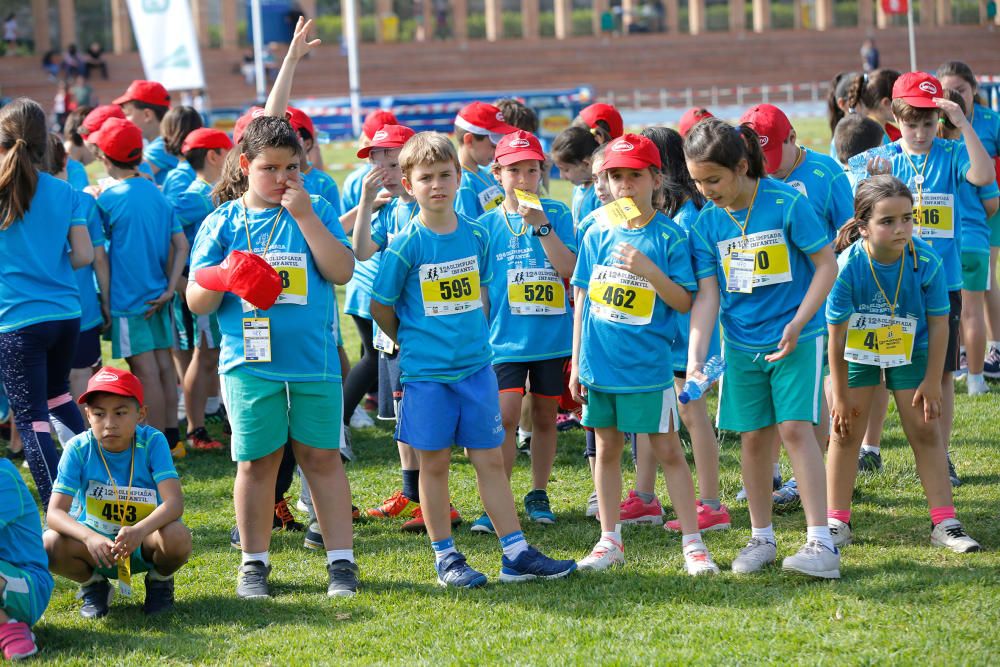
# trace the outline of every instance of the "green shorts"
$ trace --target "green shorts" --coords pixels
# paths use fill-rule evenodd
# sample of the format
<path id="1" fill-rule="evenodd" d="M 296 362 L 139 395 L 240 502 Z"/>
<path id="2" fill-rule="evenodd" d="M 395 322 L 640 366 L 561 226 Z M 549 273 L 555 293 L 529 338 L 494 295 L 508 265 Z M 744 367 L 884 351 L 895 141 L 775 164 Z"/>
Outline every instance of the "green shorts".
<path id="1" fill-rule="evenodd" d="M 179 294 L 175 293 L 173 300 L 170 305 L 172 312 L 172 322 L 175 336 L 174 345 L 178 350 L 185 351 L 189 351 L 193 349 L 195 315 L 187 308 L 186 304 Z"/>
<path id="2" fill-rule="evenodd" d="M 587 402 L 583 407 L 583 425 L 593 428 L 615 428 L 622 433 L 669 433 L 679 430 L 679 417 L 673 387 L 662 390 L 628 394 L 608 393 L 588 388 Z"/>
<path id="3" fill-rule="evenodd" d="M 906 365 L 883 369 L 877 366 L 848 362 L 848 384 L 849 388 L 876 386 L 882 383 L 883 373 L 887 389 L 892 391 L 916 389 L 924 379 L 926 373 L 928 352 L 924 350 L 914 350 L 911 363 Z"/>
<path id="4" fill-rule="evenodd" d="M 789 421 L 804 421 L 819 424 L 823 383 L 824 337 L 819 336 L 813 339 L 799 342 L 794 351 L 787 357 L 773 363 L 765 360 L 766 353 L 756 353 L 738 350 L 724 344 L 723 349 L 727 367 L 720 385 L 721 393 L 717 421 L 717 426 L 721 429 L 739 432 L 748 432 Z"/>
<path id="5" fill-rule="evenodd" d="M 172 309 L 167 305 L 147 320 L 141 315 L 126 317 L 112 317 L 111 339 L 112 345 L 112 356 L 116 359 L 127 358 L 158 349 L 171 349 L 174 344 L 174 333 L 172 321 Z"/>
<path id="6" fill-rule="evenodd" d="M 2 594 L 0 594 L 0 607 L 11 619 L 33 625 L 40 619 L 48 605 L 53 587 L 52 577 L 48 576 L 47 581 L 27 569 L 17 567 L 11 563 L 0 559 L 0 578 L 5 582 Z"/>
<path id="7" fill-rule="evenodd" d="M 987 221 L 990 229 L 990 246 L 995 247 L 1000 246 L 1000 212 L 998 212 Z"/>
<path id="8" fill-rule="evenodd" d="M 147 572 L 153 569 L 153 564 L 147 560 L 142 554 L 142 546 L 133 552 L 130 557 L 131 573 L 134 577 L 135 575 Z M 118 579 L 118 570 L 117 565 L 110 567 L 99 567 L 95 568 L 95 573 L 110 579 Z"/>
<path id="9" fill-rule="evenodd" d="M 988 291 L 991 277 L 990 257 L 988 253 L 962 252 L 961 257 L 962 279 L 962 289 L 968 291 Z"/>
<path id="10" fill-rule="evenodd" d="M 224 399 L 232 429 L 231 444 L 233 461 L 253 461 L 264 457 L 283 447 L 289 437 L 308 446 L 321 449 L 339 449 L 343 438 L 343 407 L 342 386 L 340 382 L 284 382 L 259 378 L 237 367 L 221 376 Z"/>

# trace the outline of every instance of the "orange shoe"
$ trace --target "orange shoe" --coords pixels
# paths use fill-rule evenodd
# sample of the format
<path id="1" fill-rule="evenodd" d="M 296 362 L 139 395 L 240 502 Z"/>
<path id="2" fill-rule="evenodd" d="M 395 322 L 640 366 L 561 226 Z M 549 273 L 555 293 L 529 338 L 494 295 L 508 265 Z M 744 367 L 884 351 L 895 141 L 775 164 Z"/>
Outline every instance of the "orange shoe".
<path id="1" fill-rule="evenodd" d="M 412 518 L 403 524 L 401 529 L 406 532 L 422 532 L 426 531 L 426 526 L 422 514 L 422 509 L 418 506 L 413 513 Z M 461 523 L 462 519 L 456 508 L 450 503 L 450 513 L 451 525 L 455 526 Z"/>
<path id="2" fill-rule="evenodd" d="M 225 446 L 210 436 L 210 435 L 204 427 L 199 427 L 189 433 L 188 439 L 192 448 L 196 450 L 216 450 L 221 449 Z"/>
<path id="3" fill-rule="evenodd" d="M 283 530 L 300 532 L 305 530 L 305 526 L 296 520 L 289 509 L 286 498 L 282 498 L 274 507 L 273 527 L 273 531 L 279 531 Z"/>
<path id="4" fill-rule="evenodd" d="M 378 506 L 366 510 L 366 514 L 372 518 L 381 518 L 412 517 L 419 508 L 420 504 L 403 495 L 401 491 L 397 491 Z"/>

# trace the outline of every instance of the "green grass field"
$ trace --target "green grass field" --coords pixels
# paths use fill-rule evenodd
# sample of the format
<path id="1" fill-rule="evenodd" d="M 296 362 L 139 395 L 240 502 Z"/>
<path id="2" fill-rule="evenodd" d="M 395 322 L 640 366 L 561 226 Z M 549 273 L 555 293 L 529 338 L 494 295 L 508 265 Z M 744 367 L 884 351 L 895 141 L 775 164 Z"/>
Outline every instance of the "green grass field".
<path id="1" fill-rule="evenodd" d="M 234 595 L 238 553 L 229 547 L 234 467 L 224 452 L 192 452 L 178 464 L 186 496 L 185 521 L 194 533 L 194 557 L 177 575 L 177 607 L 173 615 L 148 621 L 141 612 L 142 584 L 132 600 L 117 598 L 107 619 L 88 623 L 77 615 L 76 585 L 59 579 L 47 614 L 35 629 L 44 660 L 64 664 L 459 664 L 665 664 L 700 663 L 873 664 L 988 664 L 999 649 L 994 627 L 1000 623 L 1000 456 L 1000 394 L 969 398 L 959 391 L 953 455 L 965 484 L 955 491 L 959 516 L 986 552 L 959 556 L 930 546 L 927 510 L 909 451 L 893 409 L 883 443 L 884 473 L 859 477 L 854 506 L 855 543 L 844 551 L 841 581 L 819 583 L 786 575 L 773 568 L 757 576 L 737 577 L 726 570 L 748 536 L 747 507 L 732 501 L 739 487 L 738 442 L 733 434 L 722 434 L 722 499 L 730 504 L 734 529 L 707 535 L 706 541 L 724 572 L 718 577 L 694 579 L 684 575 L 679 536 L 651 527 L 626 527 L 627 565 L 621 570 L 553 582 L 491 586 L 477 591 L 444 591 L 435 584 L 433 557 L 426 537 L 400 533 L 397 521 L 356 523 L 355 548 L 362 575 L 362 590 L 351 600 L 328 600 L 323 554 L 303 549 L 301 533 L 277 533 L 271 543 L 273 600 L 241 603 Z M 580 430 L 560 435 L 558 456 L 549 491 L 559 522 L 553 526 L 525 525 L 528 539 L 552 556 L 582 558 L 600 535 L 597 522 L 584 516 L 585 501 L 592 489 Z M 355 461 L 347 468 L 357 506 L 373 506 L 399 486 L 398 460 L 388 427 L 354 432 Z M 467 524 L 481 511 L 469 462 L 456 450 L 452 472 L 452 497 L 467 521 L 455 531 L 456 543 L 473 565 L 495 578 L 501 557 L 496 539 L 470 534 Z M 775 518 L 780 557 L 793 553 L 804 537 L 802 511 Z M 530 489 L 530 461 L 519 456 L 512 483 L 518 500 Z M 357 356 L 357 339 L 352 324 L 342 326 L 351 356 Z M 343 161 L 344 148 L 327 156 L 330 162 Z M 631 463 L 624 464 L 627 485 L 632 479 Z M 815 146 L 826 141 L 817 130 Z M 657 492 L 666 499 L 661 478 Z"/>

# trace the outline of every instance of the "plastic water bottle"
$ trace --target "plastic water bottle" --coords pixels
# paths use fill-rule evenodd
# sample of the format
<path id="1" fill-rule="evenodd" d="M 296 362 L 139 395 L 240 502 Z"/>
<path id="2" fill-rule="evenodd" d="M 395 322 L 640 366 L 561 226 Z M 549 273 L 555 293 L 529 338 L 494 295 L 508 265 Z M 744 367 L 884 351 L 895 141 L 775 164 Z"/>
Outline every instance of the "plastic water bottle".
<path id="1" fill-rule="evenodd" d="M 722 376 L 726 368 L 726 363 L 723 358 L 717 355 L 710 358 L 704 365 L 702 369 L 702 374 L 706 377 L 703 379 L 690 379 L 686 381 L 678 398 L 682 404 L 686 404 L 691 401 L 700 399 L 706 390 Z"/>
<path id="2" fill-rule="evenodd" d="M 848 160 L 848 168 L 859 182 L 869 177 L 868 168 L 868 162 L 874 158 L 881 158 L 891 162 L 892 158 L 901 152 L 899 145 L 895 143 L 882 145 L 859 154 L 852 157 Z"/>

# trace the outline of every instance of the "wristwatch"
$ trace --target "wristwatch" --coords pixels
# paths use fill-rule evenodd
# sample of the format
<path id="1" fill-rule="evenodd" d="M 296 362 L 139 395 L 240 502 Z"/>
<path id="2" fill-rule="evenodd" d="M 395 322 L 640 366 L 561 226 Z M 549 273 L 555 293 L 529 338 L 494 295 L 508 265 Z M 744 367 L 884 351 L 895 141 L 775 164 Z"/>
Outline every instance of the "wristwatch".
<path id="1" fill-rule="evenodd" d="M 534 230 L 534 236 L 544 237 L 549 235 L 552 231 L 552 227 L 550 223 L 546 223 Z"/>

